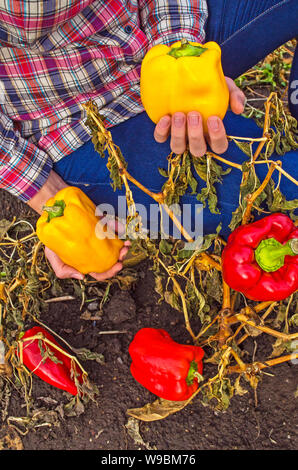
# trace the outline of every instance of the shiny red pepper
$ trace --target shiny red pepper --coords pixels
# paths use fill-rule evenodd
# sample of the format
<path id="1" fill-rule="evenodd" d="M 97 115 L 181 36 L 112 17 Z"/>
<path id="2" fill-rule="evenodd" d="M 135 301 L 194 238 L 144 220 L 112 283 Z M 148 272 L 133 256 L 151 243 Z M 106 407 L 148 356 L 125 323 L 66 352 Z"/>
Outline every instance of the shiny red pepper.
<path id="1" fill-rule="evenodd" d="M 202 360 L 204 352 L 199 346 L 183 345 L 175 342 L 165 330 L 161 329 L 147 328 L 143 328 L 137 332 L 129 347 L 129 352 L 132 359 L 132 363 L 130 369 L 133 376 L 138 382 L 150 391 L 161 398 L 172 401 L 183 401 L 188 399 L 198 388 L 198 379 L 202 379 L 201 375 L 203 369 Z"/>
<path id="2" fill-rule="evenodd" d="M 259 301 L 277 301 L 285 299 L 298 289 L 298 229 L 289 217 L 281 213 L 274 213 L 255 222 L 238 227 L 229 237 L 222 254 L 222 272 L 225 282 L 233 289 L 242 293 L 249 299 Z"/>
<path id="3" fill-rule="evenodd" d="M 72 359 L 44 340 L 47 339 L 61 350 L 64 351 L 62 347 L 57 343 L 53 336 L 42 327 L 36 326 L 26 331 L 18 343 L 18 356 L 23 364 L 33 373 L 46 382 L 58 388 L 66 391 L 73 395 L 77 395 L 78 391 L 74 381 L 73 372 L 76 374 L 76 379 L 79 383 L 83 382 L 82 372 L 76 364 L 72 363 Z M 46 350 L 51 357 L 45 357 Z M 34 338 L 37 334 L 39 336 Z"/>

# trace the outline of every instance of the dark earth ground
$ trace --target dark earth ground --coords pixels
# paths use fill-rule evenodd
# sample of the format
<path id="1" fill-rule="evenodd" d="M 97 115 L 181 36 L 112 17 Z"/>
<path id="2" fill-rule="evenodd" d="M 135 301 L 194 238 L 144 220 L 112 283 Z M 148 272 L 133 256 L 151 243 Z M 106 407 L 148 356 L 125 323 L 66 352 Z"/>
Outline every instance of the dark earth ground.
<path id="1" fill-rule="evenodd" d="M 156 397 L 136 382 L 129 372 L 130 361 L 128 347 L 135 333 L 142 327 L 165 328 L 177 342 L 187 343 L 191 338 L 185 329 L 183 315 L 164 302 L 158 303 L 159 296 L 154 290 L 153 275 L 145 261 L 135 268 L 138 273 L 138 282 L 128 291 L 121 291 L 117 285 L 112 287 L 110 299 L 104 306 L 102 321 L 82 320 L 79 300 L 48 304 L 49 308 L 39 319 L 74 347 L 84 347 L 104 355 L 105 365 L 92 361 L 82 362 L 91 379 L 98 387 L 100 392 L 96 403 L 90 401 L 81 415 L 61 418 L 59 426 L 35 428 L 25 435 L 17 433 L 14 428 L 10 428 L 13 437 L 27 450 L 143 450 L 147 449 L 166 450 L 212 450 L 216 449 L 245 450 L 297 450 L 297 419 L 295 393 L 297 386 L 297 365 L 288 362 L 266 370 L 270 375 L 264 374 L 257 388 L 257 400 L 248 383 L 243 384 L 248 392 L 242 396 L 234 396 L 227 411 L 219 412 L 203 406 L 198 396 L 184 409 L 162 420 L 151 422 L 138 421 L 142 443 L 135 441 L 129 433 L 127 409 L 138 407 L 154 401 Z M 49 409 L 56 409 L 61 402 L 66 403 L 70 396 L 35 377 L 33 383 L 33 397 L 39 407 L 45 406 Z M 0 218 L 11 219 L 15 216 L 34 222 L 36 216 L 28 208 L 3 190 L 0 194 L 1 208 Z M 273 338 L 263 334 L 256 338 L 250 337 L 240 346 L 249 353 L 247 363 L 254 353 L 255 359 L 261 361 L 269 357 L 272 349 Z M 13 392 L 7 416 L 25 416 L 24 402 L 17 392 Z M 215 366 L 206 364 L 204 375 L 213 370 Z M 5 423 L 0 430 L 0 437 L 8 431 Z M 100 332 L 116 330 L 116 334 L 100 334 Z"/>

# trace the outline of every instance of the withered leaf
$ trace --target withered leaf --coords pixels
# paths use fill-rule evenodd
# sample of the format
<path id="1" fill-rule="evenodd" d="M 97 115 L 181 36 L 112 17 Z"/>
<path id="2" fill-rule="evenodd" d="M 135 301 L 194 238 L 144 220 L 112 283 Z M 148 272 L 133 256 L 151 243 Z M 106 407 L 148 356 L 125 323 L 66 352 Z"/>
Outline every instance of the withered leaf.
<path id="1" fill-rule="evenodd" d="M 75 349 L 73 348 L 75 352 L 81 360 L 94 360 L 98 363 L 101 364 L 105 364 L 104 357 L 101 353 L 97 353 L 86 348 L 77 348 Z"/>
<path id="2" fill-rule="evenodd" d="M 140 433 L 139 425 L 139 421 L 132 417 L 130 418 L 129 418 L 127 423 L 125 426 L 127 430 L 129 435 L 133 440 L 136 445 L 140 445 L 144 446 L 147 450 L 152 450 L 157 448 L 155 447 L 151 447 L 148 443 L 144 442 L 144 441 Z"/>
<path id="3" fill-rule="evenodd" d="M 85 409 L 83 402 L 76 396 L 75 396 L 66 404 L 64 406 L 64 412 L 66 416 L 71 417 L 75 416 L 79 416 L 84 413 Z"/>
<path id="4" fill-rule="evenodd" d="M 281 193 L 280 189 L 277 189 L 272 192 L 272 196 L 271 201 L 268 205 L 270 211 L 272 212 L 287 211 L 296 210 L 298 207 L 298 199 L 288 200 L 286 200 L 285 196 Z"/>
<path id="5" fill-rule="evenodd" d="M 232 139 L 232 140 L 237 146 L 241 151 L 249 157 L 251 157 L 252 153 L 252 146 L 251 142 L 243 141 L 239 141 L 235 139 Z"/>
<path id="6" fill-rule="evenodd" d="M 128 415 L 140 420 L 145 421 L 154 421 L 163 419 L 174 413 L 175 413 L 183 409 L 188 404 L 190 400 L 176 402 L 174 401 L 169 401 L 160 398 L 153 402 L 154 403 L 149 403 L 144 406 L 140 408 L 136 408 L 128 409 L 127 412 Z"/>
<path id="7" fill-rule="evenodd" d="M 292 315 L 290 319 L 289 320 L 289 324 L 292 326 L 298 326 L 298 313 L 297 313 L 293 315 Z"/>
<path id="8" fill-rule="evenodd" d="M 240 395 L 238 396 L 242 396 L 247 393 L 248 393 L 248 391 L 240 385 L 241 375 L 238 375 L 238 376 L 235 381 L 234 386 L 234 390 L 235 394 Z"/>
<path id="9" fill-rule="evenodd" d="M 182 311 L 182 306 L 180 302 L 179 301 L 179 297 L 175 292 L 165 291 L 164 294 L 164 300 L 173 308 L 179 311 Z"/>
<path id="10" fill-rule="evenodd" d="M 222 291 L 222 281 L 220 277 L 219 273 L 217 270 L 213 270 L 207 277 L 206 282 L 206 291 L 207 295 L 211 297 L 217 301 L 219 303 L 223 302 L 222 301 L 223 296 Z"/>

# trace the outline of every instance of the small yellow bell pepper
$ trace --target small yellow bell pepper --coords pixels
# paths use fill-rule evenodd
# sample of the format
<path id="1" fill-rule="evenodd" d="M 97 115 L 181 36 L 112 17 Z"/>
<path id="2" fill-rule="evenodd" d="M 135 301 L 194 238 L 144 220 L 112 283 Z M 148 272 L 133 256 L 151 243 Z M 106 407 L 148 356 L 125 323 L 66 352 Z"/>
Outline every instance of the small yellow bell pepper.
<path id="1" fill-rule="evenodd" d="M 69 186 L 59 191 L 56 195 L 48 200 L 46 206 L 43 207 L 43 212 L 37 222 L 36 227 L 36 232 L 38 237 L 42 243 L 57 254 L 63 262 L 73 267 L 83 274 L 94 272 L 99 273 L 105 272 L 111 268 L 119 259 L 119 253 L 124 244 L 124 242 L 118 238 L 114 232 L 100 222 L 100 217 L 95 215 L 96 210 L 96 206 L 83 191 L 75 187 Z"/>
<path id="2" fill-rule="evenodd" d="M 152 121 L 156 123 L 166 114 L 172 115 L 178 111 L 186 114 L 191 111 L 197 111 L 202 115 L 203 121 L 204 133 L 207 134 L 207 118 L 214 114 L 223 120 L 229 104 L 229 92 L 222 68 L 221 61 L 221 48 L 216 42 L 208 42 L 203 45 L 199 43 L 191 42 L 183 39 L 169 46 L 161 44 L 152 47 L 146 54 L 142 62 L 141 69 L 140 84 L 141 100 L 145 110 Z"/>

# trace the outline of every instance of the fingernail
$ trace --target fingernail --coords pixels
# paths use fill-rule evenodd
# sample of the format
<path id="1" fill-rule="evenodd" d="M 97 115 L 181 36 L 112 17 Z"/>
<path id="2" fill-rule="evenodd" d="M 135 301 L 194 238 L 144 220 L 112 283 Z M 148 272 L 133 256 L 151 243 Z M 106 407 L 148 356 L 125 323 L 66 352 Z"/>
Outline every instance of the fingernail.
<path id="1" fill-rule="evenodd" d="M 198 125 L 199 121 L 199 119 L 198 115 L 194 114 L 189 114 L 188 116 L 188 120 L 189 124 L 194 126 Z"/>
<path id="2" fill-rule="evenodd" d="M 169 121 L 170 121 L 168 117 L 163 117 L 163 119 L 162 117 L 160 121 L 160 125 L 163 129 L 164 128 L 168 127 L 169 123 Z"/>
<path id="3" fill-rule="evenodd" d="M 219 119 L 215 117 L 210 117 L 208 120 L 208 126 L 211 130 L 216 131 L 218 131 L 220 126 L 219 125 Z"/>
<path id="4" fill-rule="evenodd" d="M 184 118 L 181 116 L 175 116 L 174 118 L 174 122 L 176 127 L 182 127 L 184 123 Z"/>
<path id="5" fill-rule="evenodd" d="M 84 275 L 83 274 L 75 273 L 71 276 L 74 278 L 79 280 L 83 280 L 84 279 Z"/>

